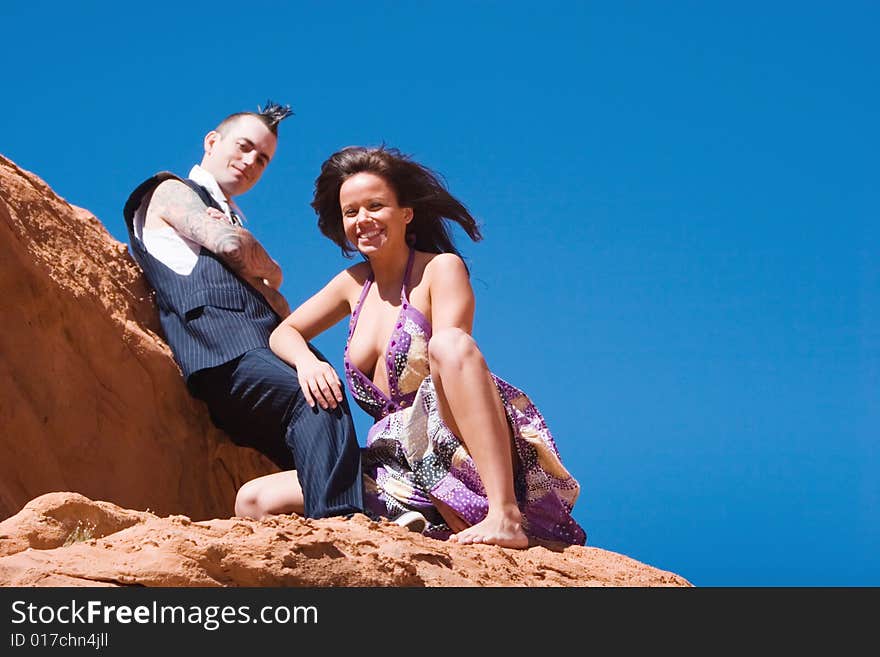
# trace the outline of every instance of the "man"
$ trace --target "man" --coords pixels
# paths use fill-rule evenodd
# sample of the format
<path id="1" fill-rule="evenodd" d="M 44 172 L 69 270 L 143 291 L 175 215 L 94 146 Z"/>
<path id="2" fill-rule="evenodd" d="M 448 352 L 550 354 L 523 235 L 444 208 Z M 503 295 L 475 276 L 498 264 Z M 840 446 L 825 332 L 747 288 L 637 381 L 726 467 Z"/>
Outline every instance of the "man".
<path id="1" fill-rule="evenodd" d="M 260 515 L 296 511 L 314 519 L 363 512 L 363 495 L 359 449 L 347 401 L 340 398 L 335 408 L 310 407 L 301 391 L 295 370 L 275 356 L 268 347 L 270 333 L 291 310 L 280 291 L 282 270 L 243 224 L 242 214 L 233 199 L 254 187 L 276 152 L 278 124 L 293 112 L 270 101 L 264 110 L 232 114 L 204 137 L 204 158 L 184 180 L 169 172 L 160 172 L 140 185 L 128 199 L 123 212 L 131 240 L 131 251 L 156 293 L 162 328 L 192 395 L 206 402 L 214 423 L 237 443 L 254 446 L 284 470 L 297 469 L 288 474 L 290 485 L 302 487 L 302 507 L 279 508 L 262 499 L 258 514 L 251 511 L 258 503 L 239 496 L 235 506 L 237 515 Z"/>

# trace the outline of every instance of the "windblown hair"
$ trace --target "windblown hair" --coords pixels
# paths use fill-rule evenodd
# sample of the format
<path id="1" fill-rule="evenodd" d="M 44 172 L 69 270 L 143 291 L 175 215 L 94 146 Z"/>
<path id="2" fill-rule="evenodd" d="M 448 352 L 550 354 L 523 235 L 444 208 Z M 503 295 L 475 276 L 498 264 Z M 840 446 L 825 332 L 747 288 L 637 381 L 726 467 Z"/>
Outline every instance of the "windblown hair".
<path id="1" fill-rule="evenodd" d="M 283 120 L 294 113 L 291 109 L 290 105 L 282 106 L 268 99 L 265 108 L 258 105 L 258 112 L 240 112 L 229 115 L 217 126 L 216 131 L 225 134 L 224 130 L 240 118 L 244 116 L 251 116 L 256 118 L 263 122 L 273 135 L 278 136 L 278 124 Z"/>
<path id="2" fill-rule="evenodd" d="M 322 165 L 320 174 L 316 180 L 312 207 L 318 216 L 318 225 L 322 233 L 339 246 L 346 257 L 351 257 L 357 249 L 346 239 L 339 198 L 341 185 L 349 178 L 358 173 L 371 173 L 381 177 L 394 189 L 399 207 L 413 208 L 413 218 L 407 226 L 407 242 L 415 248 L 423 252 L 460 254 L 450 236 L 448 221 L 458 223 L 472 240 L 479 241 L 483 237 L 476 221 L 464 205 L 448 192 L 439 175 L 394 148 L 353 146 L 342 149 L 330 156 Z"/>

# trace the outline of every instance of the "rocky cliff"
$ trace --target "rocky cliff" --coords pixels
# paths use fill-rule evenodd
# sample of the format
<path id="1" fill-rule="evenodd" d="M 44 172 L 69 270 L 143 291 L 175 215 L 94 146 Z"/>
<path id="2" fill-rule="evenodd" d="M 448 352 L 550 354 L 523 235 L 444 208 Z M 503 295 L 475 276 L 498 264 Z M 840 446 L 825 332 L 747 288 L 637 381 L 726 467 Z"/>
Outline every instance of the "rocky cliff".
<path id="1" fill-rule="evenodd" d="M 4 324 L 0 339 L 0 491 L 0 535 L 0 585 L 11 586 L 691 586 L 682 577 L 596 547 L 537 545 L 521 551 L 488 546 L 460 546 L 430 539 L 385 522 L 379 524 L 366 518 L 313 520 L 284 515 L 261 522 L 231 518 L 236 490 L 244 481 L 275 470 L 267 459 L 251 449 L 235 446 L 212 425 L 203 405 L 189 396 L 167 346 L 160 337 L 156 309 L 148 286 L 122 243 L 117 242 L 93 215 L 60 199 L 46 183 L 0 155 L 0 303 Z"/>
<path id="2" fill-rule="evenodd" d="M 42 180 L 0 156 L 0 307 L 4 321 L 0 345 L 0 518 L 13 514 L 35 496 L 52 491 L 75 491 L 87 496 L 161 514 L 180 513 L 199 519 L 229 516 L 233 509 L 235 492 L 243 481 L 274 470 L 270 462 L 257 452 L 235 446 L 212 425 L 203 404 L 190 398 L 169 349 L 158 335 L 158 316 L 148 287 L 124 244 L 117 242 L 93 215 L 60 199 Z"/>

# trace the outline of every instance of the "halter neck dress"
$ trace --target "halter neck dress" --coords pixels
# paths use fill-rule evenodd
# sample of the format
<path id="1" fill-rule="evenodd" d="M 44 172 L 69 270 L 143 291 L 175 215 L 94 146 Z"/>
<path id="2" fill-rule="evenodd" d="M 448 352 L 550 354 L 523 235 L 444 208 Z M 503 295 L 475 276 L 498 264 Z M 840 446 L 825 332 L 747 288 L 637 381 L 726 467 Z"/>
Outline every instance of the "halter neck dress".
<path id="1" fill-rule="evenodd" d="M 421 312 L 409 302 L 408 289 L 415 251 L 411 249 L 401 289 L 400 310 L 384 355 L 390 395 L 384 393 L 349 359 L 349 347 L 356 328 L 361 309 L 374 279 L 372 271 L 368 277 L 350 319 L 343 360 L 347 385 L 353 398 L 376 422 L 369 431 L 362 455 L 366 508 L 371 515 L 391 517 L 412 509 L 421 512 L 429 522 L 424 534 L 440 538 L 448 537 L 451 532 L 432 501 L 439 500 L 450 507 L 469 524 L 476 524 L 487 515 L 488 501 L 475 465 L 465 446 L 444 423 L 440 415 L 428 361 L 428 343 L 432 334 L 431 325 Z M 587 535 L 572 516 L 571 511 L 580 491 L 579 484 L 562 465 L 557 447 L 542 415 L 523 392 L 493 374 L 493 379 L 512 430 L 518 461 L 514 478 L 515 490 L 526 534 L 541 539 L 583 545 Z"/>

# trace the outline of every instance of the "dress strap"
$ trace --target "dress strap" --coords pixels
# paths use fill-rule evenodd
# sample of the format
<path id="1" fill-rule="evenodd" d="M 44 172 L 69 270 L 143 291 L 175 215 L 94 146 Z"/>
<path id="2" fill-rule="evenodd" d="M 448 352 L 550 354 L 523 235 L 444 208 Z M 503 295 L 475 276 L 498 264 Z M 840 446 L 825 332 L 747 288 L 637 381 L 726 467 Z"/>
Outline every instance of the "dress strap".
<path id="1" fill-rule="evenodd" d="M 401 289 L 401 296 L 402 300 L 408 303 L 408 296 L 409 280 L 414 261 L 415 250 L 414 248 L 410 248 L 409 256 Z"/>

